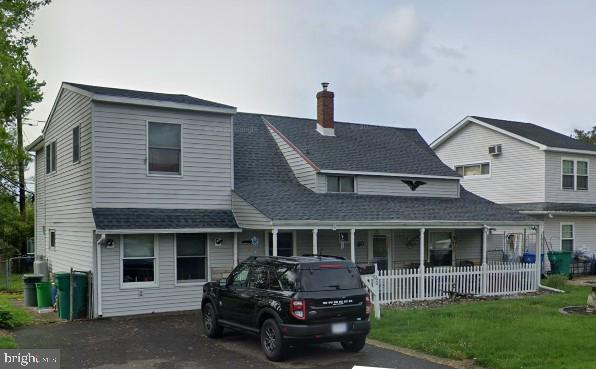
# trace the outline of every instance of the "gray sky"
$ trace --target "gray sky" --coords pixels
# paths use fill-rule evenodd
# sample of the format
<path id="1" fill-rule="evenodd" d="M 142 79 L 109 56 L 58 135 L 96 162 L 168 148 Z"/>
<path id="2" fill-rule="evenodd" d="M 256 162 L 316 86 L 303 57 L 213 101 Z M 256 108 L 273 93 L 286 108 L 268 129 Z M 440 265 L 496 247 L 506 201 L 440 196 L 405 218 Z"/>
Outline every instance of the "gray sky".
<path id="1" fill-rule="evenodd" d="M 45 121 L 62 80 L 115 87 L 187 94 L 237 106 L 239 110 L 315 118 L 315 94 L 324 79 L 336 95 L 335 113 L 337 120 L 418 128 L 428 142 L 468 114 L 535 122 L 569 135 L 574 127 L 588 128 L 596 124 L 596 76 L 594 72 L 596 49 L 594 45 L 596 2 L 575 0 L 572 7 L 561 1 L 427 1 L 421 2 L 379 1 L 110 1 L 56 0 L 38 13 L 33 31 L 39 39 L 38 47 L 31 54 L 40 78 L 47 82 L 44 100 L 29 117 Z M 26 129 L 27 140 L 33 140 L 41 129 L 41 125 Z"/>

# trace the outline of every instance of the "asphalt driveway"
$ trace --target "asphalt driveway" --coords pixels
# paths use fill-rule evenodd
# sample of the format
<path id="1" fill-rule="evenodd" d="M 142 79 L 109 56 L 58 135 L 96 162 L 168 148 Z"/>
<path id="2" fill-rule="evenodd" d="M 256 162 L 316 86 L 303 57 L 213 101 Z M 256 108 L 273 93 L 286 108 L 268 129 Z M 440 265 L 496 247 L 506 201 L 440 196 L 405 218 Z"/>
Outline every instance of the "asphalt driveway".
<path id="1" fill-rule="evenodd" d="M 215 340 L 209 339 L 203 335 L 199 321 L 200 313 L 195 312 L 167 315 L 154 315 L 139 317 L 81 321 L 23 328 L 16 332 L 16 338 L 20 348 L 61 348 L 61 368 L 134 369 L 186 369 L 195 368 L 224 369 L 247 368 L 323 368 L 327 369 L 342 368 L 348 369 L 355 365 L 410 369 L 447 369 L 448 367 L 432 363 L 394 351 L 369 345 L 360 353 L 345 353 L 339 344 L 307 345 L 293 348 L 287 361 L 283 363 L 272 363 L 266 360 L 260 350 L 258 338 L 228 331 L 222 339 Z"/>

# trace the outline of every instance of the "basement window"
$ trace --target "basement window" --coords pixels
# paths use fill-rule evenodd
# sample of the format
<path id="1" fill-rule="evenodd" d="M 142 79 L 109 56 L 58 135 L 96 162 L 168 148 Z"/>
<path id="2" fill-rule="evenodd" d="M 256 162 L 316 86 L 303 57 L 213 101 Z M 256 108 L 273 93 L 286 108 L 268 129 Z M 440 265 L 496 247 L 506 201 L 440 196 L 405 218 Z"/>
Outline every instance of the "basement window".
<path id="1" fill-rule="evenodd" d="M 327 176 L 327 192 L 337 192 L 354 193 L 354 176 Z"/>

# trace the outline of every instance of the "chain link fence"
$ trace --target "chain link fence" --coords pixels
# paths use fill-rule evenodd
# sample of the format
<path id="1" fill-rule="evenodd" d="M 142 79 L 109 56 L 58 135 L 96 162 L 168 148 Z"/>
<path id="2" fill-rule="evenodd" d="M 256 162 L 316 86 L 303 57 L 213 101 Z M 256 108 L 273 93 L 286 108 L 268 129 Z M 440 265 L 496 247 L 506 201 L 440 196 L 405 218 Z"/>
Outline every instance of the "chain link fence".
<path id="1" fill-rule="evenodd" d="M 9 292 L 22 292 L 23 286 L 22 278 L 24 274 L 29 274 L 33 273 L 33 268 L 34 256 L 23 256 L 21 257 L 15 257 L 3 259 L 0 259 L 0 291 Z"/>

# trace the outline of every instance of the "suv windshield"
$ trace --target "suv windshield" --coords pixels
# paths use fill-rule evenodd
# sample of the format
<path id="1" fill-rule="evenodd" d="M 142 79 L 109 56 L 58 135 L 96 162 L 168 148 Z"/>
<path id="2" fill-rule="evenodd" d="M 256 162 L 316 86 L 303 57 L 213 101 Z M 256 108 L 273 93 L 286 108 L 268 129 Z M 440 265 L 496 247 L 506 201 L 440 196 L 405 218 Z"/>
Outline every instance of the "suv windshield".
<path id="1" fill-rule="evenodd" d="M 362 283 L 357 268 L 351 268 L 341 267 L 343 268 L 321 269 L 304 269 L 302 272 L 301 285 L 303 291 L 325 291 L 336 290 L 357 289 L 362 288 Z"/>

